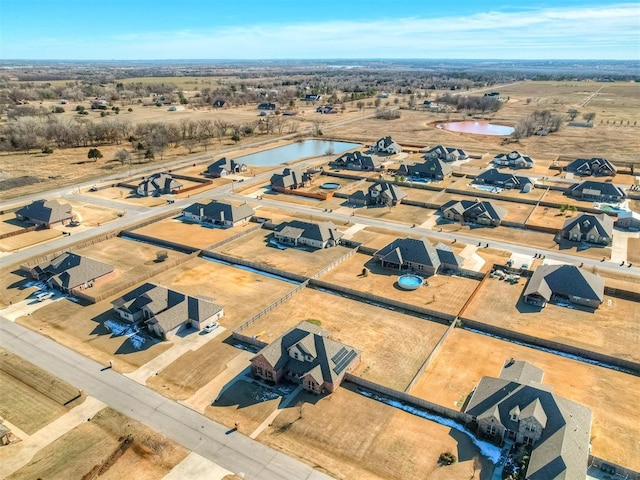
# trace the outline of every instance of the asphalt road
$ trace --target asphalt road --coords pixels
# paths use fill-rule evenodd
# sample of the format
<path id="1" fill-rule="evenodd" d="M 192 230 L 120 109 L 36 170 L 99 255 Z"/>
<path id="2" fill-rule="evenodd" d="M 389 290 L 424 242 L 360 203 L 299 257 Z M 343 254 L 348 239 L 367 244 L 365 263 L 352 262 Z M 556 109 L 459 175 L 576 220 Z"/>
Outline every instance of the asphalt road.
<path id="1" fill-rule="evenodd" d="M 229 433 L 227 428 L 180 404 L 168 399 L 140 384 L 110 369 L 103 370 L 103 366 L 41 335 L 0 317 L 0 347 L 24 358 L 122 413 L 146 425 L 185 447 L 235 473 L 244 473 L 246 479 L 267 480 L 327 480 L 332 478 L 317 471 L 303 463 L 236 432 Z"/>

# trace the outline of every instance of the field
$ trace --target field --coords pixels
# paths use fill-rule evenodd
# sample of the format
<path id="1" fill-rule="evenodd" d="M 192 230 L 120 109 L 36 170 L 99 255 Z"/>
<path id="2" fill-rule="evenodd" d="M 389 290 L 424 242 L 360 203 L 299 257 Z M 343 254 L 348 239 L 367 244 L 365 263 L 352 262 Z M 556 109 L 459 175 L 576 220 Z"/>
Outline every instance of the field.
<path id="1" fill-rule="evenodd" d="M 551 304 L 542 309 L 526 304 L 520 298 L 524 287 L 522 283 L 514 285 L 494 279 L 487 279 L 465 311 L 465 317 L 484 323 L 560 343 L 598 352 L 620 358 L 638 362 L 640 355 L 636 347 L 640 332 L 640 309 L 638 303 L 609 296 L 605 296 L 603 304 L 593 312 L 577 307 L 571 309 Z"/>
<path id="2" fill-rule="evenodd" d="M 410 393 L 451 408 L 461 409 L 463 403 L 483 376 L 497 377 L 505 361 L 511 358 L 528 361 L 545 371 L 543 383 L 554 387 L 556 394 L 586 406 L 593 411 L 592 439 L 594 455 L 638 471 L 640 467 L 640 446 L 637 441 L 640 435 L 640 423 L 628 421 L 635 416 L 634 410 L 636 394 L 640 386 L 638 377 L 592 365 L 456 328 L 448 337 L 438 355 L 426 370 L 418 383 Z"/>
<path id="3" fill-rule="evenodd" d="M 436 275 L 428 278 L 428 285 L 413 291 L 402 290 L 397 285 L 398 272 L 390 269 L 384 269 L 368 255 L 358 253 L 353 256 L 320 278 L 320 280 L 370 294 L 387 297 L 394 300 L 453 315 L 457 315 L 464 304 L 480 282 L 474 280 L 460 277 L 444 275 Z M 370 271 L 367 276 L 361 276 L 363 266 Z"/>
<path id="4" fill-rule="evenodd" d="M 267 243 L 272 233 L 263 229 L 250 233 L 237 240 L 231 242 L 220 247 L 215 250 L 223 254 L 249 261 L 277 269 L 305 276 L 312 276 L 336 260 L 348 253 L 349 249 L 340 246 L 317 250 L 309 250 L 298 248 L 289 248 L 282 250 L 268 246 Z"/>
<path id="5" fill-rule="evenodd" d="M 92 192 L 87 189 L 86 194 L 92 196 L 99 198 L 116 201 L 122 203 L 139 206 L 150 207 L 166 204 L 168 200 L 166 196 L 155 197 L 151 196 L 147 197 L 138 196 L 132 189 L 125 187 L 109 187 Z"/>
<path id="6" fill-rule="evenodd" d="M 640 239 L 636 238 L 627 238 L 627 260 L 632 263 L 636 264 L 640 264 Z"/>
<path id="7" fill-rule="evenodd" d="M 160 480 L 176 465 L 185 458 L 188 452 L 165 437 L 151 430 L 137 422 L 120 414 L 109 408 L 105 408 L 93 417 L 90 422 L 84 422 L 36 453 L 29 463 L 9 476 L 6 480 L 17 480 L 27 478 L 82 478 L 97 465 L 102 465 L 119 446 L 123 437 L 130 435 L 134 438 L 131 446 L 99 478 L 109 480 L 115 480 L 121 478 L 135 478 L 141 480 Z"/>
<path id="8" fill-rule="evenodd" d="M 560 230 L 563 226 L 564 222 L 571 218 L 575 218 L 578 213 L 570 212 L 564 213 L 558 208 L 537 206 L 527 221 L 527 226 L 537 226 L 556 229 Z"/>
<path id="9" fill-rule="evenodd" d="M 320 397 L 302 393 L 299 398 L 304 402 L 302 413 L 298 408 L 292 407 L 282 411 L 272 424 L 257 439 L 285 453 L 298 457 L 338 479 L 380 480 L 385 479 L 410 480 L 442 480 L 456 478 L 472 478 L 474 458 L 479 453 L 466 436 L 452 429 L 399 410 L 361 395 L 347 387 L 339 389 L 328 397 Z M 452 451 L 460 460 L 452 466 L 442 467 L 437 466 L 438 455 L 446 451 Z M 490 465 L 482 464 L 482 473 L 475 472 L 477 479 L 489 480 L 492 469 Z"/>
<path id="10" fill-rule="evenodd" d="M 257 225 L 254 223 L 248 223 L 232 228 L 227 229 L 206 227 L 196 223 L 182 220 L 180 216 L 159 221 L 135 230 L 135 233 L 137 233 L 190 246 L 201 249 L 217 243 L 230 237 L 240 234 L 249 229 Z"/>
<path id="11" fill-rule="evenodd" d="M 241 333 L 250 336 L 255 335 L 267 343 L 304 320 L 314 318 L 321 321 L 321 326 L 330 332 L 330 338 L 348 345 L 362 351 L 362 360 L 355 373 L 364 378 L 392 388 L 403 390 L 410 382 L 445 331 L 447 327 L 441 324 L 377 307 L 368 304 L 306 288 L 261 318 Z M 409 338 L 420 339 L 408 349 L 401 348 Z"/>
<path id="12" fill-rule="evenodd" d="M 17 251 L 30 246 L 49 241 L 62 236 L 62 232 L 57 229 L 53 228 L 51 229 L 45 229 L 32 231 L 6 238 L 0 240 L 0 251 L 9 252 Z"/>

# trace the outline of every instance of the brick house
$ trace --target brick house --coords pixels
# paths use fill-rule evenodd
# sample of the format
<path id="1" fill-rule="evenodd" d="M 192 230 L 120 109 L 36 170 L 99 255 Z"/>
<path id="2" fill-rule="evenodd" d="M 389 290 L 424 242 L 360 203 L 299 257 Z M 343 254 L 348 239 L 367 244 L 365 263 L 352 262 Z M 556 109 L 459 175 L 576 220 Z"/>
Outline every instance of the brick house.
<path id="1" fill-rule="evenodd" d="M 52 225 L 59 224 L 65 225 L 71 222 L 73 218 L 72 208 L 70 204 L 58 202 L 57 200 L 37 200 L 19 209 L 15 213 L 17 219 L 23 221 L 29 221 L 40 227 L 51 228 Z"/>
<path id="2" fill-rule="evenodd" d="M 601 305 L 604 299 L 604 292 L 605 286 L 603 278 L 596 274 L 591 273 L 572 265 L 542 265 L 537 268 L 527 284 L 523 292 L 523 300 L 527 303 L 541 307 L 545 307 L 547 303 L 553 300 L 560 300 L 596 309 Z"/>
<path id="3" fill-rule="evenodd" d="M 194 222 L 217 225 L 225 227 L 235 227 L 247 223 L 253 216 L 256 212 L 247 204 L 235 205 L 228 202 L 213 200 L 207 204 L 195 203 L 184 209 L 182 213 L 185 219 Z"/>
<path id="4" fill-rule="evenodd" d="M 109 280 L 114 276 L 114 266 L 83 256 L 78 255 L 70 252 L 66 252 L 48 261 L 32 267 L 21 266 L 21 270 L 27 271 L 34 280 L 46 282 L 51 288 L 55 288 L 64 293 L 89 288 Z"/>
<path id="5" fill-rule="evenodd" d="M 580 213 L 576 218 L 570 218 L 565 221 L 560 231 L 560 236 L 571 241 L 579 242 L 584 241 L 590 243 L 602 245 L 612 245 L 614 219 L 605 213 L 599 214 Z"/>

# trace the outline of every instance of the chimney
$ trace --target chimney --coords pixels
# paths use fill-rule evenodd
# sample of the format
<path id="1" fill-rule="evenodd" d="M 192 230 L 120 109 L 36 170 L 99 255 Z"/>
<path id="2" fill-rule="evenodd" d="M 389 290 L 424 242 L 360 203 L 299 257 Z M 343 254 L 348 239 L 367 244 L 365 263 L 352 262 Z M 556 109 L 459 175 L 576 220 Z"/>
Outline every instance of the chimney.
<path id="1" fill-rule="evenodd" d="M 221 210 L 220 213 L 220 219 L 221 223 L 224 223 L 225 221 L 225 214 L 224 210 Z"/>

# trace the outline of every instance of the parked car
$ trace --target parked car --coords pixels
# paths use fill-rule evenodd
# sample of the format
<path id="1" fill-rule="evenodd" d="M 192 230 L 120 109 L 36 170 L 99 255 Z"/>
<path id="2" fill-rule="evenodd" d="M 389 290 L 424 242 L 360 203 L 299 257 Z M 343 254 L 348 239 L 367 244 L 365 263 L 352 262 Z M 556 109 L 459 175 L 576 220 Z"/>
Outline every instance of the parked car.
<path id="1" fill-rule="evenodd" d="M 54 296 L 54 292 L 50 291 L 45 291 L 47 292 L 41 292 L 36 295 L 36 299 L 40 302 L 41 302 Z"/>
<path id="2" fill-rule="evenodd" d="M 212 322 L 204 326 L 205 333 L 206 332 L 208 333 L 218 328 L 219 327 L 219 323 L 217 322 Z"/>

